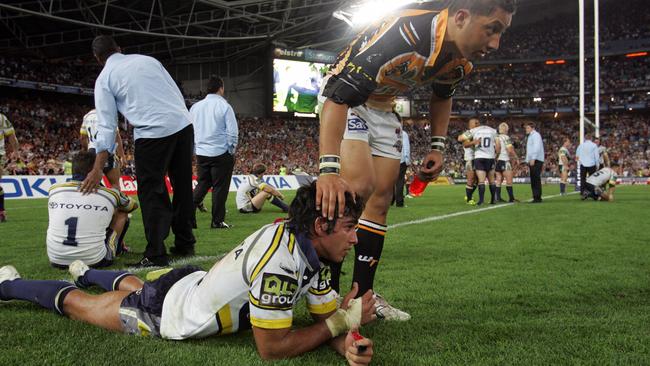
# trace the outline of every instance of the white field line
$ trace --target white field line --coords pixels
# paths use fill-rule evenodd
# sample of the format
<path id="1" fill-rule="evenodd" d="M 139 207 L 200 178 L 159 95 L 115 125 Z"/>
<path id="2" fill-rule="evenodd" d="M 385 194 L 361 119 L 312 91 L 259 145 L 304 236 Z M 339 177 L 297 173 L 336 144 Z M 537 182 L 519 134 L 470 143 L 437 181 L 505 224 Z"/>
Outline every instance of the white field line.
<path id="1" fill-rule="evenodd" d="M 507 204 L 489 205 L 487 207 L 476 209 L 463 211 L 447 214 L 436 216 L 426 217 L 421 219 L 397 223 L 388 226 L 388 229 L 393 229 L 401 227 L 419 224 L 428 222 L 439 221 L 459 216 L 478 213 L 486 211 L 508 207 L 515 205 L 517 203 L 505 203 Z M 562 196 L 559 194 L 556 195 L 544 196 L 543 199 L 549 199 Z M 576 194 L 580 192 L 570 192 L 566 195 Z M 529 199 L 530 200 L 524 202 L 530 202 L 533 200 Z"/>

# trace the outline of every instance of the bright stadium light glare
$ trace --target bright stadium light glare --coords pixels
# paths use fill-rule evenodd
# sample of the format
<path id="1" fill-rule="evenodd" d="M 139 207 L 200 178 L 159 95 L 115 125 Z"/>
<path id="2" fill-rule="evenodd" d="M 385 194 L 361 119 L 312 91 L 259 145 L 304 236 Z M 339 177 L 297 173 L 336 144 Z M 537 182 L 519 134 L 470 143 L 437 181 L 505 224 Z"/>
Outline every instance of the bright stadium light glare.
<path id="1" fill-rule="evenodd" d="M 356 27 L 364 25 L 381 18 L 399 8 L 414 3 L 418 3 L 425 2 L 422 0 L 369 0 L 360 4 L 352 6 L 348 11 L 342 11 L 340 10 L 333 13 L 333 16 L 338 19 L 342 20 L 352 27 Z"/>

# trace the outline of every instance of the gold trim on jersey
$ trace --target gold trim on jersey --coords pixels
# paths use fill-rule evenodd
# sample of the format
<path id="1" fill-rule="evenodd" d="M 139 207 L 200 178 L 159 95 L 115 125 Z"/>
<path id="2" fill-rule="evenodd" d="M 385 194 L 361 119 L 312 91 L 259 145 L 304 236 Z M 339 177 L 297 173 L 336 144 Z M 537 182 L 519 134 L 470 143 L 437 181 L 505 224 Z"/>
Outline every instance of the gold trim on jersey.
<path id="1" fill-rule="evenodd" d="M 313 314 L 321 315 L 326 314 L 327 314 L 336 310 L 337 308 L 336 299 L 332 299 L 330 302 L 322 304 L 307 304 L 308 311 Z"/>
<path id="2" fill-rule="evenodd" d="M 229 334 L 233 332 L 233 325 L 230 308 L 230 305 L 226 304 L 225 306 L 220 309 L 217 313 L 217 319 L 220 330 L 219 330 L 218 334 L 222 335 L 225 334 Z"/>
<path id="3" fill-rule="evenodd" d="M 290 252 L 292 255 L 295 247 L 295 235 L 292 233 L 290 233 L 288 247 L 289 252 Z"/>
<path id="4" fill-rule="evenodd" d="M 284 224 L 280 224 L 276 230 L 273 240 L 272 244 L 268 248 L 264 254 L 261 259 L 254 268 L 250 278 L 250 282 L 252 283 L 260 272 L 277 250 L 279 246 L 282 237 L 284 233 Z"/>
<path id="5" fill-rule="evenodd" d="M 290 328 L 292 324 L 292 318 L 275 319 L 271 320 L 267 319 L 261 319 L 251 316 L 250 321 L 252 325 L 258 328 L 269 329 L 281 329 Z"/>
<path id="6" fill-rule="evenodd" d="M 444 41 L 444 36 L 446 31 L 448 18 L 448 9 L 444 9 L 435 17 L 436 23 L 435 36 L 431 37 L 432 41 L 432 48 L 436 47 L 430 51 L 430 55 L 426 63 L 426 67 L 433 67 L 442 48 Z"/>
<path id="7" fill-rule="evenodd" d="M 308 292 L 314 295 L 316 295 L 320 296 L 328 294 L 333 289 L 330 287 L 325 288 L 327 289 L 322 290 L 318 290 L 313 288 L 309 288 Z"/>

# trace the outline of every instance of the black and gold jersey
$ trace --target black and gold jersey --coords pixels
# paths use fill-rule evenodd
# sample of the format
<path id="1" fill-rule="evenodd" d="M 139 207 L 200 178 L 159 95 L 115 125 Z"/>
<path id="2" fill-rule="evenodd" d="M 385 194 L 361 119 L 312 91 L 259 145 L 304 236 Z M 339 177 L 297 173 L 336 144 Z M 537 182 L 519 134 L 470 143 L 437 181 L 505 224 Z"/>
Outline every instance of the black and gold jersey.
<path id="1" fill-rule="evenodd" d="M 447 27 L 448 14 L 447 9 L 439 12 L 405 9 L 369 26 L 346 48 L 341 52 L 331 71 L 331 76 L 323 94 L 338 103 L 344 103 L 353 107 L 364 103 L 371 107 L 383 110 L 391 110 L 396 96 L 402 93 L 427 84 L 431 84 L 434 94 L 441 98 L 450 98 L 454 93 L 457 85 L 471 72 L 473 65 L 467 59 L 455 57 L 452 52 L 442 51 Z"/>

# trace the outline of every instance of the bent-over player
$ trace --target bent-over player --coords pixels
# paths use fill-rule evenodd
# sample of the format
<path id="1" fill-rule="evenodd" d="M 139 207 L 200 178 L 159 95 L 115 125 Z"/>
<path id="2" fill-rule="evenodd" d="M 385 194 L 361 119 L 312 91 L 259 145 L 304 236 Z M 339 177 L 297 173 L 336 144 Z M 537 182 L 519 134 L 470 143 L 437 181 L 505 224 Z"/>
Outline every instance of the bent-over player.
<path id="1" fill-rule="evenodd" d="M 585 185 L 585 190 L 582 195 L 583 200 L 590 198 L 602 201 L 614 201 L 614 193 L 616 186 L 616 171 L 619 167 L 618 164 L 613 164 L 612 167 L 605 167 L 597 171 L 588 177 L 587 177 Z"/>
<path id="2" fill-rule="evenodd" d="M 374 301 L 371 290 L 356 299 L 358 285 L 343 299 L 341 306 L 337 307 L 337 293 L 330 287 L 329 268 L 321 262 L 340 262 L 357 242 L 356 227 L 363 205 L 360 200 L 354 201 L 349 193 L 341 218 L 337 214 L 333 220 L 324 219 L 315 206 L 316 188 L 313 184 L 299 188 L 290 208 L 289 219 L 282 223 L 267 225 L 252 234 L 206 272 L 194 267 L 174 269 L 152 282 L 145 283 L 127 272 L 89 269 L 78 261 L 69 266 L 77 286 L 65 281 L 43 281 L 23 280 L 13 266 L 0 268 L 0 300 L 27 300 L 63 315 L 114 331 L 178 340 L 228 334 L 252 327 L 257 350 L 263 359 L 277 359 L 297 356 L 327 343 L 347 359 L 351 365 L 367 365 L 373 354 L 372 342 L 368 339 L 354 340 L 350 332 L 374 319 Z M 308 309 L 315 323 L 304 328 L 292 329 L 294 306 L 305 297 Z M 96 284 L 108 292 L 100 295 L 90 295 L 78 289 Z M 363 353 L 355 346 L 365 346 Z"/>

